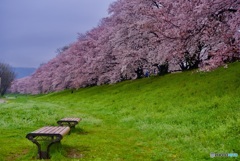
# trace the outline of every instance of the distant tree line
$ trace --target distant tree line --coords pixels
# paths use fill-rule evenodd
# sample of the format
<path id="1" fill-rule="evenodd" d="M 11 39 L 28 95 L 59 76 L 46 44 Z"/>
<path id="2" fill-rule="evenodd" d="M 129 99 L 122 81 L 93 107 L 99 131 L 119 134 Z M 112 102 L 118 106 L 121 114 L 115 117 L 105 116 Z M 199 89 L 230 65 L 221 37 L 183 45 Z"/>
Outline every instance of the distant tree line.
<path id="1" fill-rule="evenodd" d="M 8 64 L 2 63 L 0 61 L 0 95 L 3 96 L 6 92 L 7 90 L 10 86 L 12 81 L 14 80 L 16 75 L 15 74 L 13 70 Z"/>

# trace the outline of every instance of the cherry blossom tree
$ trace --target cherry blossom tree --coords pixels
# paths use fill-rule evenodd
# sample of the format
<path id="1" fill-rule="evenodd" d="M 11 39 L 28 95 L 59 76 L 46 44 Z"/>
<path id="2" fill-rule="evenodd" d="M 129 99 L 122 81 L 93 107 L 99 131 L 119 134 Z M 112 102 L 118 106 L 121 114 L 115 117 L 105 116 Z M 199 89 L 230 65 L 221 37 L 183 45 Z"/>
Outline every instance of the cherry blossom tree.
<path id="1" fill-rule="evenodd" d="M 12 84 L 12 90 L 15 92 L 36 94 L 62 90 L 70 88 L 79 88 L 89 86 L 114 83 L 128 79 L 135 79 L 143 77 L 146 72 L 162 75 L 174 70 L 187 70 L 197 68 L 207 71 L 215 68 L 226 63 L 240 59 L 240 0 L 137 0 L 118 0 L 109 5 L 109 17 L 104 18 L 100 21 L 99 25 L 84 34 L 80 34 L 77 41 L 60 50 L 60 53 L 56 57 L 40 67 L 31 77 L 17 80 Z"/>

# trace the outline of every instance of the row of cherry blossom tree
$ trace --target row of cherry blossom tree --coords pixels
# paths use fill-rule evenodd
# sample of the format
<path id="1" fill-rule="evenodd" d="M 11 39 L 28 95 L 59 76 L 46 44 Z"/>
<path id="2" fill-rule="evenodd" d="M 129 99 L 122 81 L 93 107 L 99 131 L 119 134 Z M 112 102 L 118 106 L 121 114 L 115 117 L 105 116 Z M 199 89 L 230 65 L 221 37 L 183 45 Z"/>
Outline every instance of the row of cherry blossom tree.
<path id="1" fill-rule="evenodd" d="M 200 70 L 210 70 L 226 63 L 240 59 L 240 0 L 130 0 L 118 0 L 109 6 L 109 17 L 103 18 L 98 26 L 84 34 L 79 34 L 78 40 L 60 52 L 56 57 L 40 67 L 37 70 L 32 76 L 16 80 L 11 87 L 11 92 L 27 93 L 36 94 L 62 90 L 70 88 L 75 89 L 83 87 L 117 82 L 128 79 L 135 79 L 142 76 L 147 71 L 151 74 L 163 74 L 166 72 L 174 70 L 187 70 L 195 68 L 200 68 Z"/>

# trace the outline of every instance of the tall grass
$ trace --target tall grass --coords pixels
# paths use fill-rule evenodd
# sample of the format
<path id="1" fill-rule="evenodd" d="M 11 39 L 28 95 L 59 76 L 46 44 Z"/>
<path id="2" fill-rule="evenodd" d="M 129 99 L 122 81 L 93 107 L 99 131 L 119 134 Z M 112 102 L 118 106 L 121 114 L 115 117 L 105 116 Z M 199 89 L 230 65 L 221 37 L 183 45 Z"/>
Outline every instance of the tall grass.
<path id="1" fill-rule="evenodd" d="M 153 77 L 132 81 L 127 81 L 112 85 L 107 85 L 76 90 L 72 92 L 68 90 L 52 94 L 33 96 L 20 96 L 15 100 L 9 100 L 8 103 L 0 104 L 0 160 L 29 160 L 36 159 L 37 147 L 25 138 L 26 133 L 46 125 L 56 125 L 57 120 L 66 116 L 73 117 L 80 117 L 83 119 L 73 132 L 62 140 L 62 144 L 51 149 L 51 160 L 143 160 L 167 161 L 206 160 L 237 160 L 240 158 L 210 158 L 210 152 L 223 153 L 229 153 L 234 152 L 240 154 L 240 85 L 240 63 L 232 63 L 227 69 L 219 68 L 212 72 L 204 72 L 190 71 L 181 73 L 171 74 L 159 77 Z"/>

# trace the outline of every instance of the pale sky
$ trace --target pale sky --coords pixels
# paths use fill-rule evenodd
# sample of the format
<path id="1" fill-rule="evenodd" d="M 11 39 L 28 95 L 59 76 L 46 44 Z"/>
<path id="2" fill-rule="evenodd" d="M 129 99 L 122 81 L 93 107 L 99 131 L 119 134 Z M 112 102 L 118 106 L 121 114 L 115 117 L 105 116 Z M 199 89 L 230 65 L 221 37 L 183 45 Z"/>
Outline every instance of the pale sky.
<path id="1" fill-rule="evenodd" d="M 117 0 L 0 0 L 0 61 L 8 64 L 14 67 L 39 67 L 40 64 L 45 63 L 56 56 L 56 50 L 77 40 L 78 33 L 84 33 L 90 30 L 94 27 L 96 27 L 101 19 L 108 16 L 108 8 L 110 4 Z"/>

